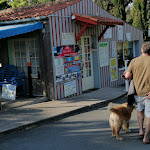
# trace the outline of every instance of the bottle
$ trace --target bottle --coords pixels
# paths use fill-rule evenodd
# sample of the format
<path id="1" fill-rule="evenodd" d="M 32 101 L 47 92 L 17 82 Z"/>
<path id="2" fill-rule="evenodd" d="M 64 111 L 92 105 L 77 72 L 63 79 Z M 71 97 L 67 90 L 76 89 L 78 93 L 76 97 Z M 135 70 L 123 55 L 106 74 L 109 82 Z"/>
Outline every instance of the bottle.
<path id="1" fill-rule="evenodd" d="M 16 83 L 15 77 L 12 77 L 11 80 L 11 85 L 17 84 Z"/>
<path id="2" fill-rule="evenodd" d="M 4 80 L 4 84 L 7 84 L 7 80 L 5 78 Z"/>

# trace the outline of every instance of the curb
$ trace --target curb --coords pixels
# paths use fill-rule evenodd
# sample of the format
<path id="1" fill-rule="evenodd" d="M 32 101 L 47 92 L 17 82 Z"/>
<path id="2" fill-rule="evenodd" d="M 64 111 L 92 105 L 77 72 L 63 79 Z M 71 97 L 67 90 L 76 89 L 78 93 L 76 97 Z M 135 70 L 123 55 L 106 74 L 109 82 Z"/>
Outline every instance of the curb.
<path id="1" fill-rule="evenodd" d="M 6 131 L 4 131 L 0 133 L 0 137 L 5 135 L 8 134 L 12 133 L 16 131 L 22 132 L 21 131 L 27 130 L 38 127 L 39 126 L 46 124 L 47 122 L 51 122 L 51 123 L 65 118 L 78 114 L 90 111 L 95 110 L 99 108 L 101 108 L 107 106 L 108 103 L 113 101 L 117 101 L 120 98 L 126 95 L 127 94 L 122 94 L 122 95 L 112 99 L 106 100 L 103 101 L 98 103 L 82 107 L 75 110 L 69 111 L 62 114 L 57 115 L 53 117 L 51 117 L 37 121 L 35 121 L 35 122 L 24 125 L 22 125 L 18 127 L 10 129 Z"/>

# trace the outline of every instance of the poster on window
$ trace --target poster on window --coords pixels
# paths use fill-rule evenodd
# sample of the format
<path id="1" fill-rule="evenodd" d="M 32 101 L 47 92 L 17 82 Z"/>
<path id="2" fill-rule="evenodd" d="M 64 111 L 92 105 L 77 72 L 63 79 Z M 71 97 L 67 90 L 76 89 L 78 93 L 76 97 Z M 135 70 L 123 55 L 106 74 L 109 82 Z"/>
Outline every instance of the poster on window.
<path id="1" fill-rule="evenodd" d="M 122 25 L 118 25 L 117 28 L 117 30 L 118 40 L 121 41 L 123 40 L 123 26 Z"/>
<path id="2" fill-rule="evenodd" d="M 116 41 L 112 41 L 112 57 L 117 57 L 117 48 Z"/>
<path id="3" fill-rule="evenodd" d="M 64 88 L 65 96 L 66 98 L 68 96 L 76 93 L 76 81 L 74 80 L 69 82 L 68 82 L 64 84 Z"/>
<path id="4" fill-rule="evenodd" d="M 3 84 L 2 87 L 2 98 L 4 99 L 15 100 L 16 98 L 16 86 L 15 85 L 7 84 Z"/>
<path id="5" fill-rule="evenodd" d="M 74 45 L 75 43 L 75 34 L 73 33 L 62 33 L 62 44 L 65 45 Z"/>
<path id="6" fill-rule="evenodd" d="M 128 32 L 126 34 L 126 39 L 127 41 L 131 41 L 131 34 L 132 33 Z"/>
<path id="7" fill-rule="evenodd" d="M 55 66 L 59 66 L 64 64 L 64 59 L 62 58 L 58 58 L 60 59 L 54 59 L 55 65 Z"/>
<path id="8" fill-rule="evenodd" d="M 111 60 L 110 58 L 110 63 L 111 77 L 111 82 L 117 80 L 118 79 L 117 74 L 117 63 L 116 58 L 112 58 Z"/>
<path id="9" fill-rule="evenodd" d="M 106 42 L 100 42 L 99 45 L 99 53 L 100 63 L 100 67 L 106 66 L 109 65 L 109 52 L 108 43 Z"/>
<path id="10" fill-rule="evenodd" d="M 64 74 L 64 65 L 59 65 L 61 66 L 56 66 L 56 76 L 58 76 Z"/>
<path id="11" fill-rule="evenodd" d="M 112 28 L 108 28 L 105 33 L 104 35 L 104 39 L 108 39 L 112 38 Z"/>

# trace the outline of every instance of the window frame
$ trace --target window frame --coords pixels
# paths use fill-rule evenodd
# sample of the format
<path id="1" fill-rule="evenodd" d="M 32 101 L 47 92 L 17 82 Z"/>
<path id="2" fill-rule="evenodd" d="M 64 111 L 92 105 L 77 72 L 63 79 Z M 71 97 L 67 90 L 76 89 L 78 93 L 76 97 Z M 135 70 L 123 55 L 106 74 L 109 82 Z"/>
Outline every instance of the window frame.
<path id="1" fill-rule="evenodd" d="M 30 57 L 30 54 L 29 43 L 27 42 L 32 41 L 36 41 L 37 43 L 37 51 L 35 51 L 39 53 L 38 47 L 38 43 L 36 38 L 20 38 L 18 39 L 13 39 L 12 42 L 13 58 L 13 63 L 16 67 L 16 61 L 15 50 L 14 43 L 17 42 L 25 41 L 25 45 L 26 55 L 26 59 L 27 63 L 30 62 L 31 62 L 31 58 L 33 57 Z M 40 68 L 39 63 L 38 61 L 38 63 L 36 62 L 34 67 L 36 67 L 36 74 L 31 73 L 33 74 L 31 74 L 32 78 L 38 78 L 38 68 Z M 36 57 L 38 56 L 35 56 L 35 59 L 39 61 L 39 57 L 40 56 Z M 21 72 L 23 67 L 21 63 Z M 31 63 L 31 71 L 33 67 Z M 28 76 L 28 70 L 26 75 L 25 73 L 26 76 Z M 21 56 L 20 58 L 22 58 Z M 27 67 L 27 64 L 26 65 Z"/>
<path id="2" fill-rule="evenodd" d="M 128 46 L 130 42 L 131 44 L 132 42 L 132 49 L 133 57 L 135 57 L 135 42 L 133 41 L 124 41 L 122 42 L 117 42 L 117 47 L 118 45 L 118 43 L 121 43 L 122 44 L 122 48 L 123 60 L 123 61 L 127 60 L 125 58 L 125 50 L 124 43 L 127 42 L 128 42 Z M 123 65 L 123 66 L 119 68 L 119 58 L 118 61 L 118 68 L 120 71 L 125 69 L 125 65 Z M 118 57 L 118 47 L 117 48 L 117 59 Z"/>

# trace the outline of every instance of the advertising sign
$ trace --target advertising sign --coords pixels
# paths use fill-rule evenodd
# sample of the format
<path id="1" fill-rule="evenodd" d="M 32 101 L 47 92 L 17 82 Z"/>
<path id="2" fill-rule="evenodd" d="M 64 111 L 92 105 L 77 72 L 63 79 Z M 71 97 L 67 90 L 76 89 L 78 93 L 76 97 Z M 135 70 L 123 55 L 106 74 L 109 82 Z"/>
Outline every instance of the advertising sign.
<path id="1" fill-rule="evenodd" d="M 64 65 L 59 65 L 61 66 L 56 66 L 56 76 L 64 74 Z"/>
<path id="2" fill-rule="evenodd" d="M 2 98 L 5 99 L 15 100 L 16 98 L 16 86 L 15 85 L 7 84 L 3 84 L 2 87 Z"/>
<path id="3" fill-rule="evenodd" d="M 106 66 L 109 65 L 109 56 L 108 47 L 108 43 L 106 42 L 100 42 L 99 45 L 99 53 L 100 63 L 100 67 Z"/>
<path id="4" fill-rule="evenodd" d="M 121 41 L 123 40 L 123 26 L 121 25 L 116 26 L 118 27 L 117 34 L 118 32 L 118 40 Z"/>
<path id="5" fill-rule="evenodd" d="M 128 32 L 126 34 L 126 39 L 127 41 L 131 41 L 131 34 L 132 33 Z"/>
<path id="6" fill-rule="evenodd" d="M 74 80 L 69 82 L 68 82 L 64 84 L 65 97 L 76 93 L 76 81 Z"/>
<path id="7" fill-rule="evenodd" d="M 117 57 L 117 47 L 116 44 L 117 46 L 116 41 L 112 41 L 112 57 Z"/>
<path id="8" fill-rule="evenodd" d="M 116 58 L 112 58 L 111 60 L 110 58 L 110 63 L 111 77 L 111 82 L 117 80 L 117 63 Z"/>
<path id="9" fill-rule="evenodd" d="M 73 33 L 62 33 L 62 44 L 65 45 L 74 45 L 75 43 L 75 34 Z"/>
<path id="10" fill-rule="evenodd" d="M 104 39 L 108 39 L 112 38 L 112 28 L 108 28 L 104 35 Z"/>
<path id="11" fill-rule="evenodd" d="M 68 46 L 65 46 L 63 50 L 62 49 L 62 53 L 57 56 L 57 58 L 65 57 L 66 56 L 71 56 L 69 55 L 74 56 L 78 56 L 78 54 L 74 51 L 73 50 L 73 49 Z"/>

